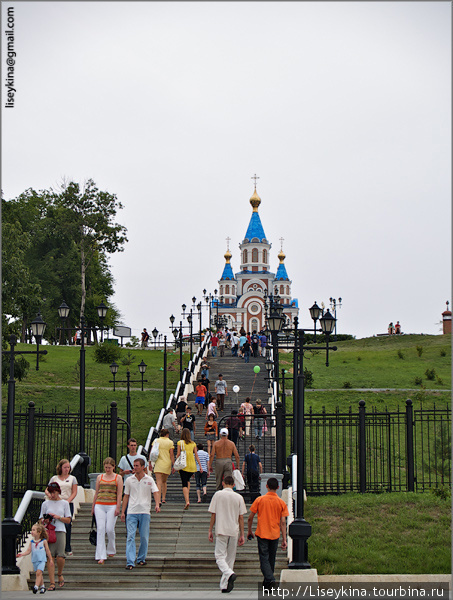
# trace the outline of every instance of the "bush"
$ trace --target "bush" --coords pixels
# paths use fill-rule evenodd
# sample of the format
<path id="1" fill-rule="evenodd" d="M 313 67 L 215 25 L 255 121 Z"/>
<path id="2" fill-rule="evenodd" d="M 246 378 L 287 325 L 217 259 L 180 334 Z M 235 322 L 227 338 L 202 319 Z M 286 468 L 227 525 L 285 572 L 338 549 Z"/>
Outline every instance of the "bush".
<path id="1" fill-rule="evenodd" d="M 20 381 L 27 376 L 30 365 L 24 357 L 20 355 L 14 359 L 14 378 L 18 381 Z M 5 384 L 9 381 L 9 360 L 5 359 L 2 362 L 2 383 Z M 42 359 L 42 355 L 40 355 L 40 359 Z"/>
<path id="2" fill-rule="evenodd" d="M 434 380 L 436 376 L 436 372 L 434 368 L 430 369 L 426 369 L 425 374 L 426 378 L 429 380 Z"/>
<path id="3" fill-rule="evenodd" d="M 419 357 L 421 357 L 423 352 L 423 347 L 418 345 L 417 344 L 416 349 L 417 353 Z"/>
<path id="4" fill-rule="evenodd" d="M 351 389 L 352 387 L 352 385 L 350 381 L 344 381 L 342 387 L 345 389 Z"/>
<path id="5" fill-rule="evenodd" d="M 446 350 L 442 349 L 440 352 L 440 356 L 443 357 L 445 357 L 447 353 L 446 354 Z"/>
<path id="6" fill-rule="evenodd" d="M 129 339 L 131 340 L 124 345 L 127 347 L 134 348 L 139 347 L 140 343 L 139 339 L 135 336 L 133 336 Z"/>
<path id="7" fill-rule="evenodd" d="M 435 496 L 442 499 L 443 500 L 448 500 L 451 496 L 451 489 L 447 486 L 442 485 L 442 486 L 434 488 L 430 488 L 430 492 Z"/>
<path id="8" fill-rule="evenodd" d="M 403 359 L 404 359 L 404 355 L 402 351 L 400 350 L 398 350 L 397 354 L 398 358 Z"/>
<path id="9" fill-rule="evenodd" d="M 97 344 L 94 351 L 94 360 L 99 363 L 109 364 L 119 359 L 121 355 L 121 351 L 119 347 L 103 342 L 104 343 Z"/>
<path id="10" fill-rule="evenodd" d="M 357 360 L 360 361 L 363 359 L 359 356 L 357 356 Z"/>
<path id="11" fill-rule="evenodd" d="M 304 369 L 304 384 L 306 388 L 312 387 L 314 378 L 313 376 L 313 372 L 308 370 L 306 366 Z"/>
<path id="12" fill-rule="evenodd" d="M 417 385 L 422 385 L 423 381 L 424 380 L 420 377 L 415 377 L 414 384 Z"/>

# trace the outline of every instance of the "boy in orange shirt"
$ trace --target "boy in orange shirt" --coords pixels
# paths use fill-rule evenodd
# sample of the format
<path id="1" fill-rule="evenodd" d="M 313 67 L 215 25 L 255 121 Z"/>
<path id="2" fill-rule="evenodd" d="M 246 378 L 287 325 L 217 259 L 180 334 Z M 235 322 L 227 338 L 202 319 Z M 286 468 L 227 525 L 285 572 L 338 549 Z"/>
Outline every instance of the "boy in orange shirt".
<path id="1" fill-rule="evenodd" d="M 196 387 L 196 398 L 195 403 L 197 407 L 198 415 L 201 415 L 204 407 L 205 399 L 207 392 L 207 388 L 200 382 Z"/>
<path id="2" fill-rule="evenodd" d="M 270 590 L 275 583 L 274 573 L 276 554 L 281 531 L 282 535 L 282 549 L 286 549 L 287 545 L 286 536 L 286 518 L 289 514 L 288 508 L 285 502 L 277 495 L 276 491 L 279 486 L 277 478 L 269 478 L 266 485 L 268 492 L 264 495 L 257 498 L 250 507 L 250 514 L 248 520 L 248 539 L 253 539 L 252 527 L 255 513 L 258 515 L 258 524 L 255 534 L 257 538 L 260 563 L 260 567 L 264 577 L 263 588 Z"/>

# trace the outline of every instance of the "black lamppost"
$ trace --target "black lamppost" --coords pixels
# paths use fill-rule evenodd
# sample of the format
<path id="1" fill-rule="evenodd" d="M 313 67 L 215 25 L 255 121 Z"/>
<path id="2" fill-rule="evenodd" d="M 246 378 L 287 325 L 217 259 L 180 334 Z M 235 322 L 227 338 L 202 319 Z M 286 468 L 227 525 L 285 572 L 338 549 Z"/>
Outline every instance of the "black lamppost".
<path id="1" fill-rule="evenodd" d="M 141 374 L 141 380 L 131 380 L 129 368 L 127 368 L 126 376 L 126 380 L 119 381 L 121 380 L 116 381 L 116 383 L 126 383 L 127 387 L 126 406 L 127 415 L 126 419 L 127 423 L 127 438 L 129 439 L 131 436 L 131 409 L 130 386 L 131 383 L 141 383 L 143 392 L 143 383 L 148 381 L 143 379 L 144 374 L 147 366 L 143 361 L 138 367 Z M 115 362 L 110 365 L 110 370 L 112 375 L 116 375 L 118 370 L 118 366 Z M 109 383 L 115 383 L 115 381 L 110 380 Z"/>
<path id="2" fill-rule="evenodd" d="M 64 326 L 59 329 L 63 332 L 63 342 L 65 342 L 65 332 L 67 329 L 65 325 L 70 311 L 70 309 L 64 301 L 63 301 L 59 308 L 58 309 L 58 313 L 63 325 Z M 60 334 L 60 345 L 61 343 L 61 332 Z"/>
<path id="3" fill-rule="evenodd" d="M 285 318 L 278 311 L 277 307 L 274 307 L 274 311 L 270 315 L 268 318 L 268 325 L 271 335 L 272 344 L 273 348 L 274 360 L 274 377 L 277 384 L 276 391 L 276 397 L 275 401 L 278 402 L 279 400 L 279 365 L 278 334 L 282 329 Z"/>
<path id="4" fill-rule="evenodd" d="M 104 328 L 103 324 L 108 310 L 108 308 L 102 301 L 99 306 L 97 308 L 98 315 L 101 321 L 101 328 L 100 326 L 101 334 L 101 344 L 103 341 L 103 334 Z"/>
<path id="5" fill-rule="evenodd" d="M 173 328 L 172 332 L 174 336 L 175 340 L 175 347 L 177 348 L 179 343 L 180 353 L 180 381 L 182 381 L 183 372 L 182 365 L 183 361 L 182 342 L 182 322 L 180 322 L 180 326 L 178 329 L 177 327 Z M 175 319 L 173 315 L 170 318 L 172 324 L 172 326 Z"/>
<path id="6" fill-rule="evenodd" d="M 296 393 L 294 400 L 294 452 L 297 456 L 295 518 L 289 526 L 289 534 L 293 541 L 293 555 L 288 567 L 295 569 L 307 569 L 312 567 L 308 561 L 308 546 L 307 541 L 311 534 L 311 525 L 304 518 L 305 457 L 304 431 L 304 392 L 305 388 L 304 381 L 304 369 L 303 364 L 304 350 L 326 350 L 326 366 L 328 366 L 329 340 L 330 335 L 334 328 L 335 320 L 328 310 L 320 319 L 321 331 L 325 336 L 327 346 L 304 346 L 304 341 L 305 332 L 310 330 L 298 329 L 298 319 L 295 317 L 295 338 L 294 351 L 298 358 L 298 371 L 296 376 L 296 369 L 293 375 L 297 378 Z M 335 351 L 337 349 L 334 345 L 330 349 Z M 294 483 L 294 473 L 292 475 Z"/>
<path id="7" fill-rule="evenodd" d="M 336 342 L 337 338 L 337 324 L 336 315 L 337 305 L 339 309 L 342 305 L 342 298 L 340 297 L 337 299 L 330 297 L 329 301 L 332 312 L 335 319 L 334 339 Z"/>
<path id="8" fill-rule="evenodd" d="M 85 317 L 83 313 L 80 318 L 81 339 L 80 352 L 80 365 L 79 408 L 80 416 L 79 453 L 84 459 L 81 465 L 81 471 L 80 484 L 84 486 L 87 482 L 87 472 L 90 460 L 85 451 L 85 352 Z M 98 315 L 101 321 L 101 337 L 103 329 L 103 321 L 109 308 L 102 302 L 97 308 Z M 71 309 L 63 302 L 58 309 L 59 317 L 66 320 Z M 71 328 L 62 330 L 71 330 Z"/>
<path id="9" fill-rule="evenodd" d="M 47 354 L 47 350 L 39 350 L 39 345 L 45 330 L 46 324 L 43 320 L 40 313 L 31 324 L 32 332 L 37 344 L 36 351 L 14 351 L 18 339 L 12 334 L 9 339 L 10 349 L 2 352 L 3 357 L 9 356 L 8 400 L 6 422 L 6 443 L 5 454 L 6 468 L 5 511 L 2 523 L 2 574 L 17 574 L 21 571 L 16 565 L 16 539 L 22 530 L 22 526 L 14 520 L 13 513 L 14 436 L 15 389 L 15 383 L 14 368 L 16 355 L 23 354 L 36 354 L 37 360 L 36 370 L 39 370 L 39 356 Z"/>
<path id="10" fill-rule="evenodd" d="M 111 372 L 113 376 L 113 391 L 116 391 L 115 384 L 115 378 L 119 368 L 119 366 L 114 360 L 109 367 Z"/>
<path id="11" fill-rule="evenodd" d="M 167 337 L 168 336 L 164 335 L 164 356 L 163 377 L 163 408 L 167 407 L 166 406 L 167 386 Z"/>
<path id="12" fill-rule="evenodd" d="M 156 350 L 156 340 L 159 333 L 156 327 L 155 327 L 152 332 L 152 334 L 154 338 L 154 347 Z"/>
<path id="13" fill-rule="evenodd" d="M 187 316 L 187 320 L 190 326 L 190 360 L 192 359 L 193 353 L 193 325 L 192 312 L 192 308 L 190 312 L 191 313 Z"/>

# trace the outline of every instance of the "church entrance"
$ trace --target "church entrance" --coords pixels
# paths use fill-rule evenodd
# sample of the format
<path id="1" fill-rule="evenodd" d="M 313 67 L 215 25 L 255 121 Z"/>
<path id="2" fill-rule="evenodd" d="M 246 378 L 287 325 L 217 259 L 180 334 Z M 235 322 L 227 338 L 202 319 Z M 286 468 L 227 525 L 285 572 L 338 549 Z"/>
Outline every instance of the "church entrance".
<path id="1" fill-rule="evenodd" d="M 254 330 L 258 332 L 259 332 L 260 328 L 259 322 L 257 318 L 253 318 L 249 320 L 249 330 L 251 334 Z"/>

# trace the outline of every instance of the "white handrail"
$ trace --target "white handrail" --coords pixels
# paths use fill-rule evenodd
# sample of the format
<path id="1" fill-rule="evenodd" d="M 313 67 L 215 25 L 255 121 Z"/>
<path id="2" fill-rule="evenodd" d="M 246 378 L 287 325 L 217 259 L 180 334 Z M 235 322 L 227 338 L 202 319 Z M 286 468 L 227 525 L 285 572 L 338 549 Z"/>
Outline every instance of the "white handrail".
<path id="1" fill-rule="evenodd" d="M 14 520 L 18 523 L 21 523 L 24 517 L 30 503 L 32 499 L 38 499 L 45 500 L 45 493 L 39 491 L 27 490 L 24 495 L 22 500 L 14 516 Z"/>

